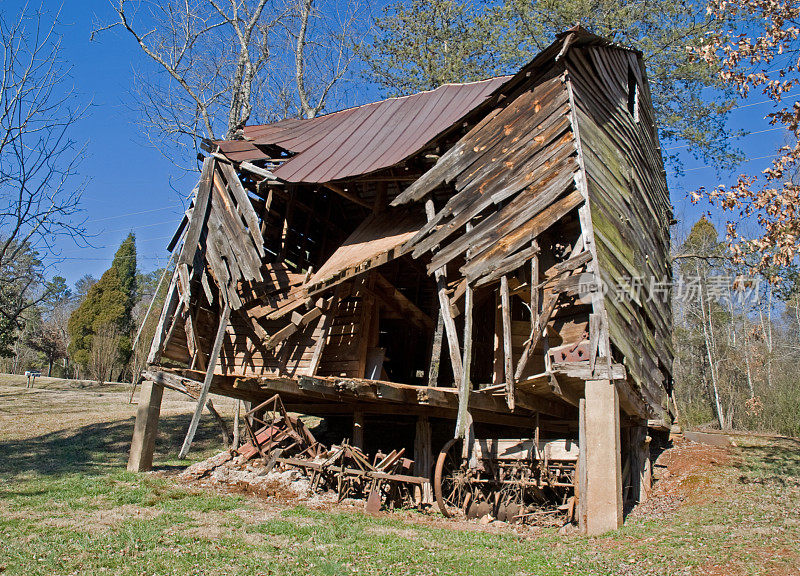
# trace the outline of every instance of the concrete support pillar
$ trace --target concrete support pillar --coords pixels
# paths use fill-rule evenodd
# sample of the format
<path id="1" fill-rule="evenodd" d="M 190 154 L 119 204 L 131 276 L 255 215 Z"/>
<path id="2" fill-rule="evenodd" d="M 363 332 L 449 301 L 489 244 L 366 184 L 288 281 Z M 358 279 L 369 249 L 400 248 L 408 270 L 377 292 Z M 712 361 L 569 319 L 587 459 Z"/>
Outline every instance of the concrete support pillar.
<path id="1" fill-rule="evenodd" d="M 360 449 L 364 450 L 364 412 L 361 410 L 355 410 L 353 418 L 353 426 L 352 445 Z"/>
<path id="2" fill-rule="evenodd" d="M 127 470 L 133 472 L 142 472 L 152 469 L 152 464 L 163 392 L 163 386 L 150 381 L 143 381 L 141 386 L 137 412 Z"/>
<path id="3" fill-rule="evenodd" d="M 596 535 L 619 528 L 622 524 L 623 513 L 619 405 L 618 395 L 615 385 L 610 380 L 590 380 L 585 383 L 585 402 L 584 419 L 580 424 L 586 428 L 581 436 L 586 439 L 580 449 L 586 452 L 580 463 L 585 463 L 585 489 L 582 494 L 584 499 L 583 510 L 585 514 L 585 530 L 588 535 Z"/>

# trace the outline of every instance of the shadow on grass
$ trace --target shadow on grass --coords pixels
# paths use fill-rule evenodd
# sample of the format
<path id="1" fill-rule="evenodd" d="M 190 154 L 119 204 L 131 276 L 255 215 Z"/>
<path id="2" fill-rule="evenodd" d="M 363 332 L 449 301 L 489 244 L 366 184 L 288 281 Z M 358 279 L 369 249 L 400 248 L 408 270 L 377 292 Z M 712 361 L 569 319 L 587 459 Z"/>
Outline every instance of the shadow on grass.
<path id="1" fill-rule="evenodd" d="M 738 480 L 743 483 L 762 483 L 783 485 L 800 485 L 800 444 L 795 440 L 787 439 L 779 442 L 761 445 L 745 445 L 739 447 L 745 457 L 744 461 L 740 467 L 744 473 Z"/>
<path id="2" fill-rule="evenodd" d="M 121 421 L 98 423 L 21 440 L 0 441 L 0 476 L 11 477 L 28 473 L 47 475 L 59 475 L 80 472 L 99 473 L 124 466 L 127 462 L 134 422 L 134 417 Z M 188 428 L 191 414 L 160 417 L 154 462 L 176 458 Z M 214 448 L 222 449 L 219 430 L 208 416 L 204 415 L 195 437 L 193 452 L 199 452 L 205 449 Z M 179 468 L 184 466 L 165 466 Z"/>

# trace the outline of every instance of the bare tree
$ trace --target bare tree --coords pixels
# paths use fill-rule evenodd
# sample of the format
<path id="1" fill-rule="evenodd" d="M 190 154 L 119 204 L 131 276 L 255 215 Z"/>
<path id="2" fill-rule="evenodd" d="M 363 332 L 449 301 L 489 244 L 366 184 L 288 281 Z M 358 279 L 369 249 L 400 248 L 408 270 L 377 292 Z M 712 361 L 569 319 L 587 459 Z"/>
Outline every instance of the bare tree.
<path id="1" fill-rule="evenodd" d="M 709 297 L 707 285 L 707 275 L 702 271 L 699 262 L 696 264 L 697 276 L 700 281 L 700 304 L 702 327 L 711 382 L 711 388 L 713 392 L 714 409 L 720 428 L 727 429 L 726 420 L 721 401 L 717 358 L 719 354 L 716 341 L 712 316 L 712 302 Z"/>
<path id="2" fill-rule="evenodd" d="M 355 33 L 359 28 L 358 16 L 360 6 L 356 4 L 347 4 L 344 11 L 322 11 L 315 5 L 314 0 L 293 0 L 289 14 L 293 16 L 294 24 L 286 28 L 288 36 L 294 47 L 295 85 L 299 102 L 299 113 L 307 118 L 313 118 L 325 108 L 330 91 L 345 76 L 362 42 Z"/>
<path id="3" fill-rule="evenodd" d="M 93 377 L 101 384 L 111 380 L 114 372 L 120 365 L 119 352 L 120 343 L 122 335 L 118 329 L 112 324 L 106 324 L 95 334 L 92 340 L 92 347 L 89 364 L 88 368 Z"/>
<path id="4" fill-rule="evenodd" d="M 39 329 L 27 341 L 28 345 L 33 349 L 42 354 L 46 360 L 48 365 L 47 372 L 48 377 L 52 376 L 52 371 L 54 363 L 59 359 L 66 358 L 67 354 L 67 346 L 68 342 L 65 331 L 62 331 L 60 326 L 55 321 L 45 321 Z"/>
<path id="5" fill-rule="evenodd" d="M 156 67 L 156 73 L 138 72 L 135 77 L 135 98 L 150 141 L 169 158 L 186 169 L 185 160 L 194 158 L 203 139 L 234 138 L 247 122 L 268 121 L 291 115 L 314 116 L 324 109 L 335 85 L 344 75 L 355 56 L 354 46 L 358 43 L 357 16 L 364 13 L 354 4 L 345 4 L 344 16 L 340 17 L 341 4 L 332 5 L 330 10 L 316 10 L 313 0 L 140 0 L 136 2 L 113 0 L 116 21 L 98 28 L 94 33 L 119 27 L 135 40 L 141 50 Z M 175 154 L 175 146 L 184 153 Z"/>
<path id="6" fill-rule="evenodd" d="M 47 377 L 52 376 L 55 362 L 61 359 L 67 360 L 69 342 L 68 323 L 69 317 L 73 309 L 74 300 L 64 278 L 56 275 L 43 289 L 49 294 L 37 308 L 35 312 L 40 315 L 39 321 L 35 323 L 34 328 L 26 340 L 27 345 L 41 354 L 47 362 Z"/>
<path id="7" fill-rule="evenodd" d="M 0 38 L 2 42 L 3 70 L 0 79 L 0 351 L 14 339 L 10 336 L 18 327 L 23 313 L 47 295 L 36 289 L 41 285 L 42 255 L 52 253 L 56 240 L 61 236 L 83 237 L 86 232 L 81 222 L 76 222 L 83 183 L 74 183 L 77 168 L 84 151 L 71 137 L 72 129 L 84 112 L 69 81 L 70 68 L 61 58 L 61 38 L 56 31 L 57 17 L 49 19 L 42 9 L 30 11 L 25 7 L 14 20 L 0 11 Z"/>

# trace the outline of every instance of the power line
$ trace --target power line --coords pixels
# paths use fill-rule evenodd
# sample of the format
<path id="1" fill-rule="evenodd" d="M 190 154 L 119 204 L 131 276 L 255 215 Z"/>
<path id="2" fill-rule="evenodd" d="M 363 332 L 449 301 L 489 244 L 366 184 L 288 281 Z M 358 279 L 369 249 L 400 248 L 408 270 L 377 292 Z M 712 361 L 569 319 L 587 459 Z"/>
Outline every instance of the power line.
<path id="1" fill-rule="evenodd" d="M 65 257 L 55 258 L 56 262 L 69 260 L 92 261 L 107 261 L 112 260 L 115 258 L 113 257 Z M 139 260 L 153 260 L 157 261 L 166 259 L 165 257 L 151 256 L 139 256 L 134 259 Z M 126 260 L 129 258 L 124 258 L 121 260 Z"/>
<path id="2" fill-rule="evenodd" d="M 730 111 L 768 103 L 777 103 L 773 100 L 770 99 L 757 102 L 744 104 L 732 107 Z M 782 98 L 789 98 L 795 96 L 800 95 L 800 91 L 796 92 L 782 96 Z"/>
<path id="3" fill-rule="evenodd" d="M 173 209 L 177 208 L 177 206 L 172 205 L 154 209 L 140 211 L 121 214 L 97 219 L 88 220 L 84 223 L 93 223 L 105 221 L 122 218 L 129 216 L 139 215 L 144 214 Z"/>
<path id="4" fill-rule="evenodd" d="M 771 155 L 753 158 L 748 159 L 743 161 L 739 165 L 750 162 L 758 160 L 769 159 L 776 158 L 782 156 L 779 154 Z M 714 166 L 708 165 L 696 167 L 684 170 L 684 172 L 692 171 L 710 168 L 714 168 Z"/>
<path id="5" fill-rule="evenodd" d="M 778 126 L 780 127 L 776 127 L 758 131 L 749 132 L 740 136 L 727 136 L 722 138 L 718 138 L 717 141 L 729 140 L 736 138 L 741 138 L 753 135 L 765 133 L 778 130 L 787 130 L 787 128 L 783 126 Z M 666 148 L 663 150 L 673 150 L 682 148 L 686 148 L 690 146 L 690 144 L 685 144 Z"/>
<path id="6" fill-rule="evenodd" d="M 731 111 L 769 103 L 774 103 L 774 100 L 769 99 L 761 101 L 734 106 L 728 110 Z M 742 137 L 779 130 L 784 130 L 787 128 L 778 126 L 780 127 L 776 127 L 754 132 L 749 132 L 741 136 Z M 683 145 L 675 146 L 667 148 L 663 150 L 672 150 L 689 147 L 688 143 Z M 800 91 L 783 96 L 787 98 L 800 95 Z M 729 140 L 740 136 L 728 136 L 723 138 L 719 138 L 718 141 L 725 140 Z"/>
<path id="7" fill-rule="evenodd" d="M 70 253 L 79 252 L 87 250 L 100 250 L 110 248 L 114 246 L 104 245 L 102 246 L 95 246 L 97 247 L 88 246 L 84 248 L 79 248 L 65 251 L 61 253 Z M 150 238 L 142 240 L 137 239 L 136 242 L 137 245 L 157 241 L 168 239 L 170 239 L 174 236 L 170 235 L 169 236 Z M 70 257 L 56 257 L 56 259 L 64 260 L 65 259 L 90 259 L 92 258 Z M 95 259 L 99 259 L 101 260 L 106 258 L 93 258 Z"/>

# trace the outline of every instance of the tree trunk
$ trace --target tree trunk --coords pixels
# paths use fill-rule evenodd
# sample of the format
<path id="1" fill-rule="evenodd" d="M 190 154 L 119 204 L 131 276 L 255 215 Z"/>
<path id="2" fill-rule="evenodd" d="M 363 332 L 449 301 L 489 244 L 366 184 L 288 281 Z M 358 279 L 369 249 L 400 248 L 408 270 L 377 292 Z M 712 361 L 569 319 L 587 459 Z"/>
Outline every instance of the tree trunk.
<path id="1" fill-rule="evenodd" d="M 720 429 L 726 429 L 726 421 L 720 398 L 717 379 L 716 365 L 714 357 L 716 349 L 714 343 L 714 338 L 710 302 L 708 312 L 706 312 L 706 304 L 708 300 L 705 281 L 701 281 L 700 291 L 703 331 L 708 362 L 710 368 L 712 388 L 714 397 L 714 406 Z M 700 276 L 700 272 L 698 267 L 698 276 Z"/>
<path id="2" fill-rule="evenodd" d="M 767 350 L 766 367 L 766 381 L 768 389 L 772 387 L 772 362 L 771 360 L 773 347 L 772 345 L 771 312 L 771 296 L 772 288 L 769 286 L 766 293 L 768 312 L 768 318 L 765 319 L 763 307 L 759 306 L 759 319 Z"/>
<path id="3" fill-rule="evenodd" d="M 750 395 L 751 400 L 755 396 L 752 375 L 751 361 L 750 358 L 749 343 L 747 335 L 747 319 L 745 318 L 743 322 L 745 328 L 744 337 L 744 354 L 746 367 L 747 379 Z"/>

